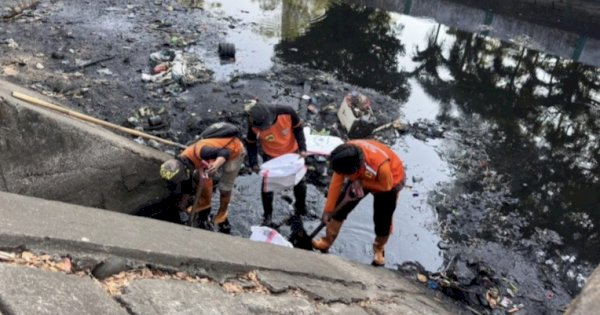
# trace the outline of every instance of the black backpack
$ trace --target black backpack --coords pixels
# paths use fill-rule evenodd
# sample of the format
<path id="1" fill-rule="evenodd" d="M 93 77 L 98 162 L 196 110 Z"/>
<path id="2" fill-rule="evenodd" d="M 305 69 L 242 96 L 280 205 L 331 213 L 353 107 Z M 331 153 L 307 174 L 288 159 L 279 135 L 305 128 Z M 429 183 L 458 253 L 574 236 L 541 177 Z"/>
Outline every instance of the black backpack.
<path id="1" fill-rule="evenodd" d="M 208 127 L 201 133 L 199 137 L 200 139 L 219 138 L 240 137 L 240 131 L 237 126 L 230 123 L 224 122 L 219 122 L 213 124 Z"/>

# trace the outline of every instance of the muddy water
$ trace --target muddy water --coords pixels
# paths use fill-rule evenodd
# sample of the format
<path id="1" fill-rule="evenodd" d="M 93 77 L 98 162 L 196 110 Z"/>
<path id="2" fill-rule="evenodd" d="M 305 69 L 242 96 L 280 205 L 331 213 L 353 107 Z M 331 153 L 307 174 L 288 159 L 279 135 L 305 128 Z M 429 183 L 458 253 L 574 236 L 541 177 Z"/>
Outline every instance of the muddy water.
<path id="1" fill-rule="evenodd" d="M 444 139 L 430 139 L 408 135 L 393 141 L 393 147 L 406 162 L 412 188 L 402 192 L 395 218 L 395 233 L 388 249 L 388 267 L 410 260 L 420 261 L 428 270 L 438 270 L 444 262 L 438 244 L 442 237 L 458 243 L 474 239 L 518 247 L 533 239 L 537 261 L 561 279 L 573 282 L 572 290 L 576 291 L 590 267 L 600 262 L 600 214 L 595 210 L 600 205 L 599 154 L 598 142 L 600 101 L 600 82 L 598 69 L 479 34 L 462 32 L 427 19 L 325 1 L 306 1 L 302 6 L 290 1 L 207 1 L 206 5 L 219 14 L 229 16 L 247 27 L 232 27 L 227 32 L 225 39 L 236 44 L 238 57 L 234 63 L 223 64 L 210 53 L 204 56 L 220 80 L 238 73 L 253 73 L 269 69 L 275 59 L 334 73 L 338 79 L 391 96 L 402 104 L 400 111 L 407 122 L 415 122 L 424 119 L 444 127 L 448 131 Z M 351 215 L 333 251 L 360 262 L 370 262 L 370 243 L 372 238 L 371 199 L 366 199 Z M 454 233 L 440 232 L 440 209 L 447 209 L 442 223 Z M 432 202 L 431 193 L 449 194 L 441 201 Z M 551 241 L 539 235 L 557 235 Z M 478 218 L 473 213 L 486 213 Z"/>

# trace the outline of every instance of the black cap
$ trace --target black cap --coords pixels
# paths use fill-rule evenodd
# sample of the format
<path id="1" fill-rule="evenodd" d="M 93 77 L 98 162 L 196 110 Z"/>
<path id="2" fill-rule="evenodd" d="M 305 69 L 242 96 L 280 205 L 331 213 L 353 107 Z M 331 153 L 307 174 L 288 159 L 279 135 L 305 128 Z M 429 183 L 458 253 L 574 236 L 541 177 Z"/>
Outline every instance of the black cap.
<path id="1" fill-rule="evenodd" d="M 354 174 L 359 170 L 362 163 L 363 159 L 362 153 L 359 148 L 353 145 L 349 144 L 342 144 L 335 148 L 332 152 L 329 159 L 330 163 L 330 166 L 335 172 L 347 175 Z"/>
<path id="2" fill-rule="evenodd" d="M 266 105 L 257 103 L 249 109 L 248 113 L 250 117 L 250 121 L 253 127 L 261 129 L 267 129 L 272 125 L 274 121 L 274 117 L 273 110 Z"/>

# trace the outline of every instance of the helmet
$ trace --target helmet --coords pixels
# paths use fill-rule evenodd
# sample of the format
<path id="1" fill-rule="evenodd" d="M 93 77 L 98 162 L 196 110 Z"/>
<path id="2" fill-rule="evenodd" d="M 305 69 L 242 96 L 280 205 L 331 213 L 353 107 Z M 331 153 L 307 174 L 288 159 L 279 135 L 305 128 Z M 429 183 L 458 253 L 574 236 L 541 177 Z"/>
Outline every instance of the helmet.
<path id="1" fill-rule="evenodd" d="M 330 166 L 335 172 L 347 175 L 354 174 L 359 170 L 361 165 L 363 161 L 363 156 L 361 150 L 357 147 L 353 145 L 349 144 L 342 144 L 335 148 L 332 152 L 329 159 L 330 163 Z"/>
<path id="2" fill-rule="evenodd" d="M 177 184 L 189 179 L 189 171 L 187 167 L 180 161 L 176 159 L 170 159 L 162 164 L 160 168 L 160 176 L 165 180 L 169 182 Z"/>
<path id="3" fill-rule="evenodd" d="M 249 108 L 248 113 L 250 118 L 250 122 L 252 126 L 260 129 L 267 129 L 273 124 L 274 120 L 274 115 L 273 110 L 269 107 L 263 104 L 258 103 Z"/>

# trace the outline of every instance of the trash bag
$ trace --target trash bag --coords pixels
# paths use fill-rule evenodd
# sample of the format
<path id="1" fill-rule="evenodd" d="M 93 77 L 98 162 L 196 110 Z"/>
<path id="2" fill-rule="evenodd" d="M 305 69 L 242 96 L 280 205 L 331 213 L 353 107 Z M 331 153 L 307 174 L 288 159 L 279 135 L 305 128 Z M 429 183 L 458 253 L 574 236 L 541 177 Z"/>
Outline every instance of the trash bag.
<path id="1" fill-rule="evenodd" d="M 250 239 L 254 241 L 263 242 L 286 247 L 293 248 L 293 245 L 274 229 L 264 226 L 252 226 L 251 229 L 252 233 Z"/>
<path id="2" fill-rule="evenodd" d="M 263 185 L 263 192 L 270 192 L 281 191 L 294 186 L 303 178 L 307 171 L 304 158 L 297 154 L 293 153 L 289 153 L 270 160 L 262 164 L 260 174 L 264 178 Z"/>

